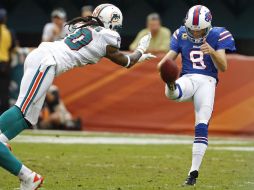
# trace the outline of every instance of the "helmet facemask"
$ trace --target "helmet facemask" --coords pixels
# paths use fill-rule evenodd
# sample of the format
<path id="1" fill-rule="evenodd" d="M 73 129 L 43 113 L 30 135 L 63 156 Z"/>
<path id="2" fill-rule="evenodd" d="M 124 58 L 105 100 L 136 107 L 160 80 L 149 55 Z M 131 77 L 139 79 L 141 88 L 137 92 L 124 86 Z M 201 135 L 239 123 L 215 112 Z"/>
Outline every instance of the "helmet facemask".
<path id="1" fill-rule="evenodd" d="M 198 30 L 196 31 L 200 31 L 204 30 L 204 32 L 201 37 L 195 37 L 193 33 L 195 30 L 192 30 L 186 26 L 185 26 L 187 34 L 188 39 L 192 42 L 195 43 L 202 43 L 206 37 L 207 37 L 211 28 L 212 27 L 210 27 L 203 29 Z"/>

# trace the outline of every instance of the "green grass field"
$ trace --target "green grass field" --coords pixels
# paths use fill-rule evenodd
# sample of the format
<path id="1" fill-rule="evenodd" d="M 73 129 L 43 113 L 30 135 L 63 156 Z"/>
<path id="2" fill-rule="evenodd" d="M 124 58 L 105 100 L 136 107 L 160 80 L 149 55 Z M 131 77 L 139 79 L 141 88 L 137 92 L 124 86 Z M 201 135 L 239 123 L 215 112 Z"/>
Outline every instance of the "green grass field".
<path id="1" fill-rule="evenodd" d="M 212 138 L 211 142 L 215 142 L 219 139 L 222 143 L 215 143 L 210 145 L 206 155 L 200 172 L 200 176 L 196 187 L 180 187 L 185 179 L 191 163 L 191 144 L 154 144 L 140 145 L 118 144 L 67 144 L 14 142 L 11 144 L 14 150 L 14 154 L 18 156 L 25 164 L 45 177 L 45 182 L 42 189 L 51 190 L 138 190 L 172 190 L 185 189 L 208 190 L 254 190 L 254 151 L 234 151 L 224 150 L 225 147 L 248 147 L 253 149 L 254 145 L 254 141 L 240 139 L 232 141 L 232 143 L 224 143 L 233 139 Z M 39 136 L 43 138 L 50 136 L 57 139 L 60 135 L 63 139 L 71 137 L 77 138 L 100 137 L 114 138 L 120 136 L 108 134 L 80 134 L 76 133 L 66 134 L 45 134 L 26 132 L 25 135 L 30 138 L 35 138 Z M 1 169 L 0 172 L 0 190 L 12 190 L 19 187 L 19 183 L 18 179 Z M 132 138 L 143 139 L 157 138 L 164 139 L 172 138 L 175 139 L 191 140 L 193 138 L 187 137 L 153 136 L 137 136 L 133 135 Z M 119 135 L 124 138 L 129 135 Z"/>

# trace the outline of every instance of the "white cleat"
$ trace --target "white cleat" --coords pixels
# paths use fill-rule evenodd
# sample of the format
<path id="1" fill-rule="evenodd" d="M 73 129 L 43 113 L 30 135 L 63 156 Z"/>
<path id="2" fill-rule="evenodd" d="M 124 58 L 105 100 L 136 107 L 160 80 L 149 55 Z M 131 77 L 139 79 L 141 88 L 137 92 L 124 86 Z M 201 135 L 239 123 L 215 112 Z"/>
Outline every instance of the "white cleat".
<path id="1" fill-rule="evenodd" d="M 33 172 L 28 176 L 27 180 L 23 181 L 21 180 L 20 190 L 36 190 L 40 188 L 42 184 L 44 179 L 43 178 L 43 177 L 38 174 L 34 172 Z"/>

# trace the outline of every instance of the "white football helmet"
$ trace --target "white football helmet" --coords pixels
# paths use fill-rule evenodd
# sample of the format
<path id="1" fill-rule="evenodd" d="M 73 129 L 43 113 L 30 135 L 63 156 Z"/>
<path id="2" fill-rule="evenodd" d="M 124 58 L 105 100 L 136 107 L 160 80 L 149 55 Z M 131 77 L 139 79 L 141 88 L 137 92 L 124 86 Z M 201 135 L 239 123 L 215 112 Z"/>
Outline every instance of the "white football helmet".
<path id="1" fill-rule="evenodd" d="M 110 29 L 115 31 L 120 32 L 120 31 L 122 27 L 123 16 L 122 13 L 119 8 L 111 4 L 102 4 L 98 6 L 97 6 L 93 12 L 92 16 L 97 17 L 101 20 L 104 25 L 105 28 Z"/>
<path id="2" fill-rule="evenodd" d="M 194 43 L 200 43 L 202 42 L 204 38 L 206 38 L 211 28 L 212 16 L 210 10 L 206 7 L 201 5 L 197 5 L 192 7 L 191 7 L 187 13 L 184 25 L 185 25 L 188 38 L 188 39 Z M 205 31 L 204 35 L 200 38 L 194 38 L 192 31 L 203 30 L 201 29 L 205 29 Z"/>

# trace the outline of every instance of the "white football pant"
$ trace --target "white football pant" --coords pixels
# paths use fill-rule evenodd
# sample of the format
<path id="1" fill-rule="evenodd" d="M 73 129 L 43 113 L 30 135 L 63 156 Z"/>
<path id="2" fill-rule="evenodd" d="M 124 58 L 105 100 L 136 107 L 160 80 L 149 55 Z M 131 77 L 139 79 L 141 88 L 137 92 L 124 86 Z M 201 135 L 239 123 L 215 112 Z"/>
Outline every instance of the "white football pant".
<path id="1" fill-rule="evenodd" d="M 216 84 L 217 82 L 215 78 L 209 76 L 198 74 L 186 74 L 176 80 L 176 89 L 173 91 L 170 90 L 166 84 L 165 91 L 165 93 L 168 98 L 175 101 L 180 102 L 189 101 L 193 101 L 195 110 L 195 126 L 199 124 L 200 123 L 208 124 L 212 113 L 213 109 L 215 94 L 215 90 Z"/>
<path id="2" fill-rule="evenodd" d="M 56 63 L 52 55 L 48 52 L 39 48 L 37 48 L 30 53 L 27 57 L 24 64 L 24 74 L 21 83 L 18 99 L 15 105 L 19 107 L 24 115 L 25 119 L 27 119 L 33 126 L 37 123 L 41 109 L 43 105 L 46 95 L 46 93 L 53 82 L 55 75 L 55 67 Z"/>

